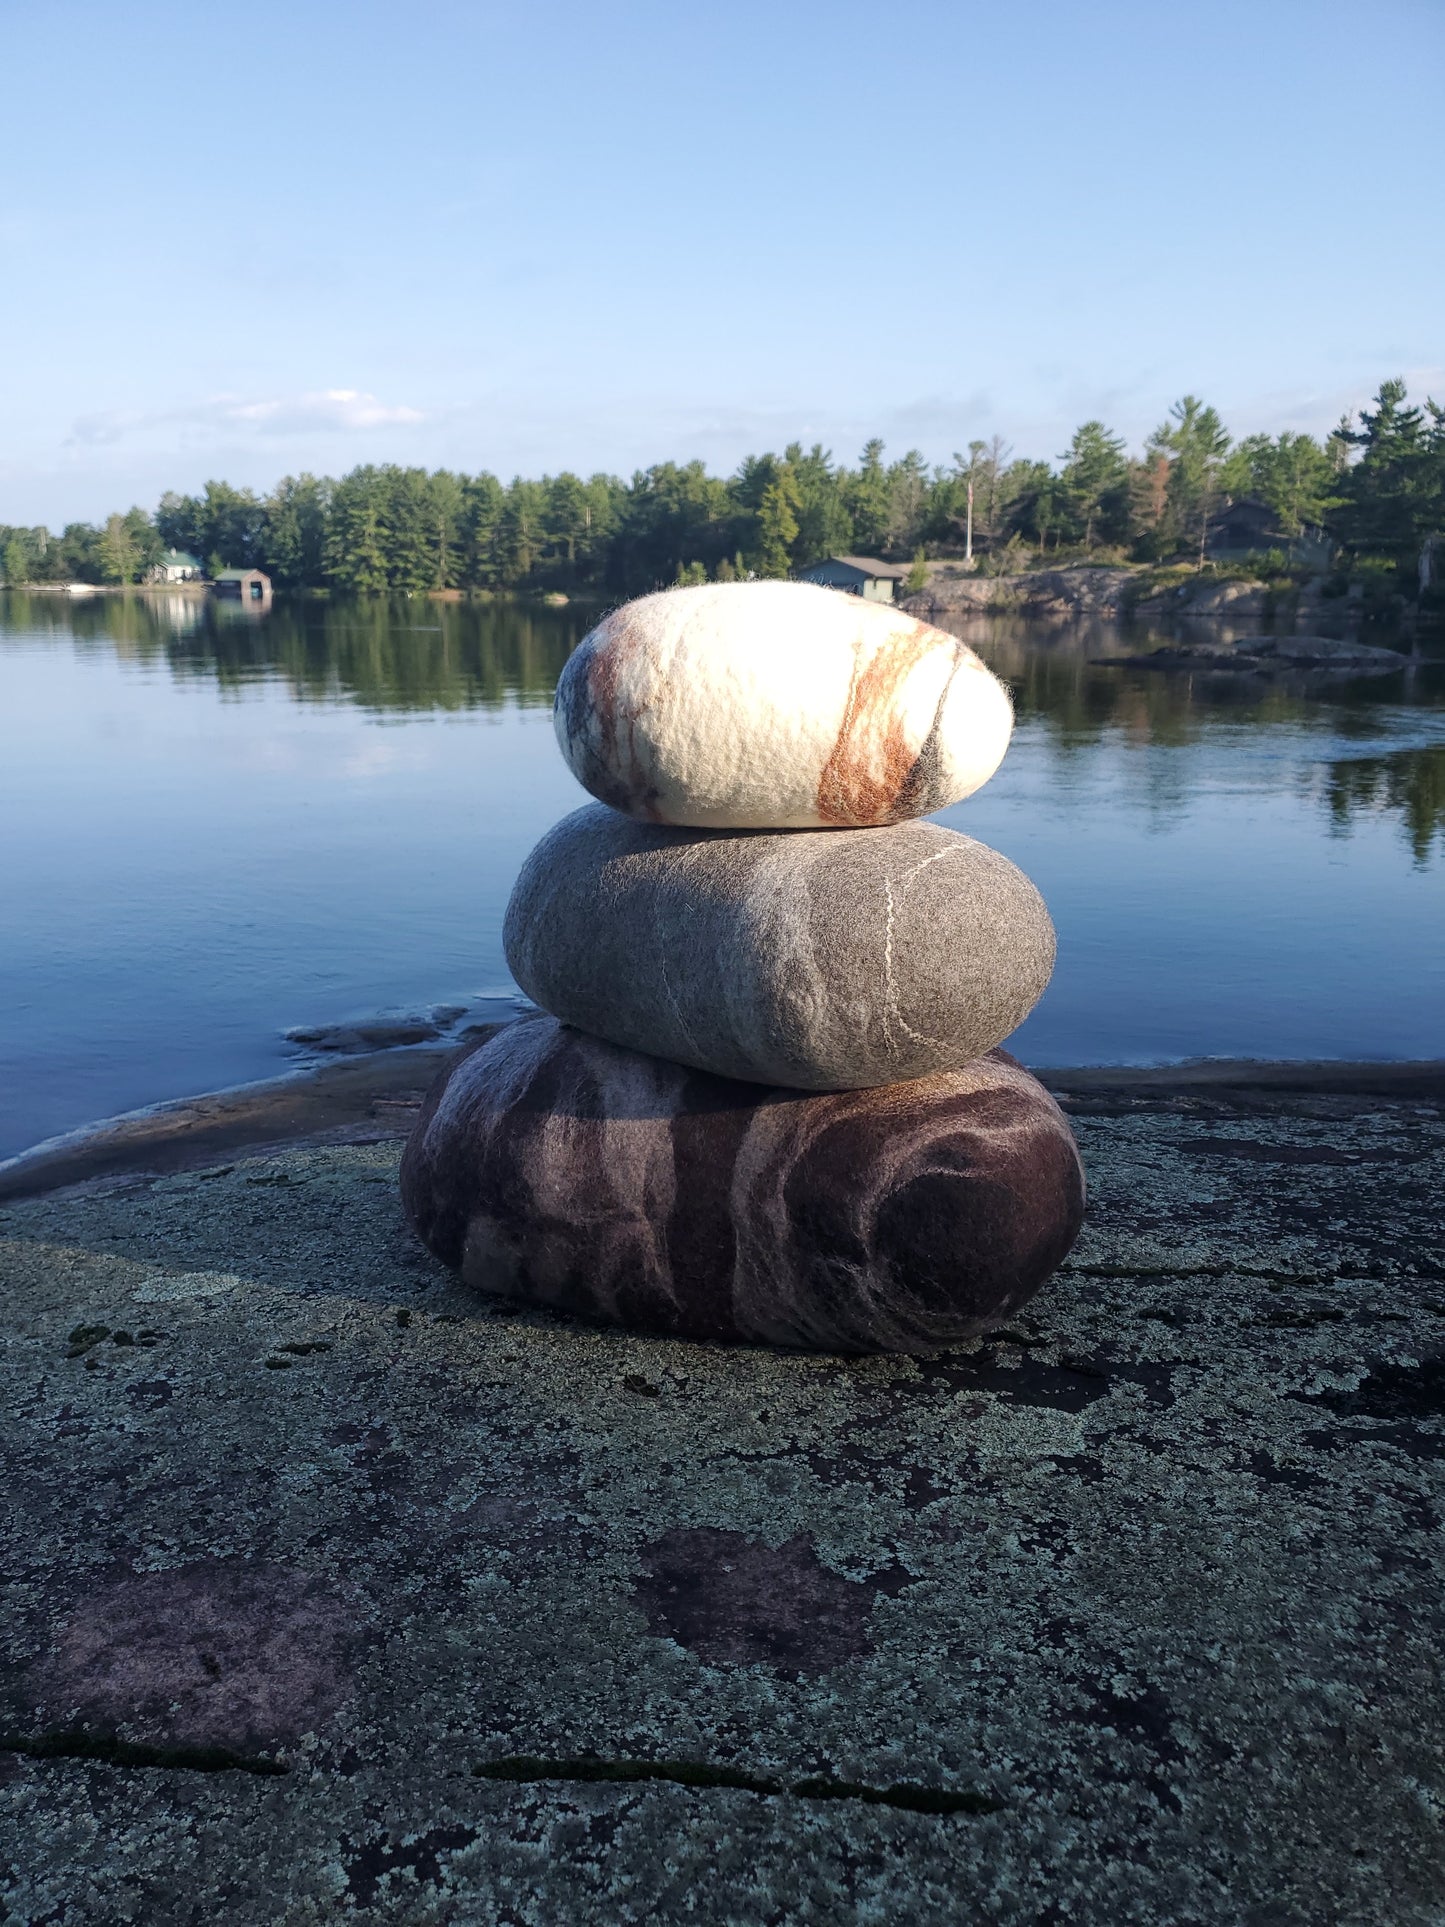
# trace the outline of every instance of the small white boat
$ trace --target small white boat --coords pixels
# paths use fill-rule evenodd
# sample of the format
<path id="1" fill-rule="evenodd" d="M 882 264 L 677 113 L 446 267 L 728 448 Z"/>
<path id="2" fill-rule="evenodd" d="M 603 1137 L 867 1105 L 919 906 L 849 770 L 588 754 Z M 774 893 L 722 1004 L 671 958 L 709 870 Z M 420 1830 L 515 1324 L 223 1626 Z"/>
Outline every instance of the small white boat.
<path id="1" fill-rule="evenodd" d="M 99 593 L 97 585 L 80 582 L 71 582 L 65 585 L 67 593 L 73 596 Z"/>

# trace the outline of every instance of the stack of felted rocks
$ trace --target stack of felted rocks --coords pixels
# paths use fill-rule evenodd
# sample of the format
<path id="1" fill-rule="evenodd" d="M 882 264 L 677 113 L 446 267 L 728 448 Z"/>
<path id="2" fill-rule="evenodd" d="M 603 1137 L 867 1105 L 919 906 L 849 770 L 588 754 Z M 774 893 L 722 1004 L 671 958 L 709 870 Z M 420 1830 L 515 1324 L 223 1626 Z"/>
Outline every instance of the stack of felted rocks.
<path id="1" fill-rule="evenodd" d="M 927 1351 L 986 1330 L 1028 1299 L 1068 1252 L 1082 1222 L 1083 1175 L 1068 1124 L 1046 1091 L 997 1046 L 1032 1009 L 1052 973 L 1055 934 L 1039 894 L 1020 871 L 988 846 L 920 818 L 975 791 L 1001 763 L 1013 722 L 1007 692 L 963 642 L 889 608 L 807 585 L 759 582 L 652 594 L 615 612 L 587 637 L 565 667 L 556 695 L 556 731 L 572 771 L 600 801 L 557 824 L 526 861 L 506 914 L 504 947 L 516 981 L 541 1008 L 460 1061 L 429 1095 L 402 1164 L 403 1203 L 427 1246 L 483 1292 L 659 1333 L 848 1351 Z"/>

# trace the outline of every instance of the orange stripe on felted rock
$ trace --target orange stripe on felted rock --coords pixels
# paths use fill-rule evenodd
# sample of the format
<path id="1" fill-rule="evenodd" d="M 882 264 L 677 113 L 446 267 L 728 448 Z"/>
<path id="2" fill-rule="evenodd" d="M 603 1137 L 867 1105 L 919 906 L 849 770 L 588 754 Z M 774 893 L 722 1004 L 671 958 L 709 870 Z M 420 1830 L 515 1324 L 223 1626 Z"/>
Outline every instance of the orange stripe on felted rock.
<path id="1" fill-rule="evenodd" d="M 559 742 L 575 775 L 599 800 L 645 820 L 716 829 L 859 827 L 887 824 L 945 807 L 975 791 L 998 768 L 1012 731 L 1009 692 L 961 640 L 892 610 L 807 584 L 764 582 L 675 590 L 639 599 L 608 616 L 580 645 L 559 679 L 554 715 Z"/>

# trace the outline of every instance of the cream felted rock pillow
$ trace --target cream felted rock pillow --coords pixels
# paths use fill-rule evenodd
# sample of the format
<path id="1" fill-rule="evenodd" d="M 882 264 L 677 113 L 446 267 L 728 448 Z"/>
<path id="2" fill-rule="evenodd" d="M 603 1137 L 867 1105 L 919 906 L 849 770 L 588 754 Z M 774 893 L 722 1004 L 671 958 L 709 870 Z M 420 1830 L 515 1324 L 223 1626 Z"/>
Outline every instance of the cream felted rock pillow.
<path id="1" fill-rule="evenodd" d="M 760 582 L 706 586 L 646 596 L 615 611 L 586 637 L 563 671 L 554 708 L 558 739 L 573 773 L 598 800 L 641 820 L 674 825 L 728 829 L 872 827 L 930 814 L 975 792 L 999 768 L 1012 731 L 1009 693 L 965 643 L 895 609 L 804 583 Z"/>

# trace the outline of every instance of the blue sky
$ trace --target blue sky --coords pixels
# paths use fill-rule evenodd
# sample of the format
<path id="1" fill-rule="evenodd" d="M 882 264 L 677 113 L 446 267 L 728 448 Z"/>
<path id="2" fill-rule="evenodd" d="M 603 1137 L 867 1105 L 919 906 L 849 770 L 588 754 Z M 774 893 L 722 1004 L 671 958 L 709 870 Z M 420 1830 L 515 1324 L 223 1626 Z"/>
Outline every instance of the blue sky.
<path id="1" fill-rule="evenodd" d="M 1055 456 L 1079 419 L 1098 414 L 1137 443 L 1186 390 L 1216 403 L 1232 429 L 1326 428 L 1391 373 L 1445 398 L 1445 5 L 1439 0 L 1222 0 L 1189 9 L 1164 0 L 1038 0 L 1026 5 L 733 0 L 727 8 L 644 1 L 378 5 L 358 0 L 208 6 L 13 0 L 4 10 L 4 107 L 0 114 L 0 522 L 89 518 L 216 475 L 259 488 L 300 469 L 337 473 L 368 459 L 520 472 L 616 470 L 696 455 L 725 470 L 746 450 L 818 439 L 850 460 L 869 433 L 942 462 L 971 438 L 1002 434 L 1020 454 Z"/>

